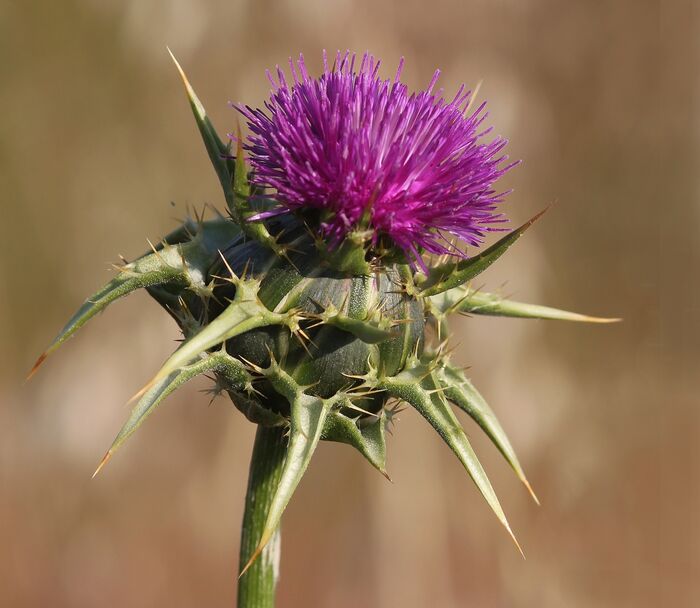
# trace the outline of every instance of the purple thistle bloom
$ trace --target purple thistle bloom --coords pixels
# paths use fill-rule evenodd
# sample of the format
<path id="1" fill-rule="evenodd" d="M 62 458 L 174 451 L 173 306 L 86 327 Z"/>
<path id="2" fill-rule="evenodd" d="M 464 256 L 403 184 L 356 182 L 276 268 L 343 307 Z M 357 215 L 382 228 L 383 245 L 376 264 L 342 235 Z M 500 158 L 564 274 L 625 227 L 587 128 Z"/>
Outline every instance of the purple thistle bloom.
<path id="1" fill-rule="evenodd" d="M 494 182 L 516 163 L 505 164 L 508 158 L 502 151 L 508 141 L 500 136 L 481 144 L 490 128 L 480 130 L 487 115 L 484 102 L 469 114 L 471 94 L 461 86 L 451 103 L 432 91 L 440 73 L 437 69 L 426 91 L 409 94 L 407 86 L 399 81 L 403 63 L 402 58 L 393 81 L 378 78 L 379 62 L 366 53 L 355 72 L 355 54 L 339 52 L 331 68 L 324 51 L 324 73 L 317 79 L 310 78 L 301 55 L 296 64 L 289 59 L 293 84 L 288 84 L 283 71 L 277 67 L 277 83 L 268 71 L 273 90 L 264 110 L 243 106 L 235 106 L 247 119 L 251 133 L 245 145 L 254 171 L 252 181 L 262 187 L 273 189 L 280 207 L 256 218 L 311 208 L 321 210 L 321 230 L 334 247 L 350 232 L 359 227 L 372 229 L 374 245 L 383 234 L 404 251 L 408 259 L 425 267 L 420 252 L 465 256 L 449 239 L 450 235 L 470 245 L 480 245 L 485 232 L 497 229 L 493 225 L 507 220 L 494 210 L 508 192 L 496 192 Z"/>

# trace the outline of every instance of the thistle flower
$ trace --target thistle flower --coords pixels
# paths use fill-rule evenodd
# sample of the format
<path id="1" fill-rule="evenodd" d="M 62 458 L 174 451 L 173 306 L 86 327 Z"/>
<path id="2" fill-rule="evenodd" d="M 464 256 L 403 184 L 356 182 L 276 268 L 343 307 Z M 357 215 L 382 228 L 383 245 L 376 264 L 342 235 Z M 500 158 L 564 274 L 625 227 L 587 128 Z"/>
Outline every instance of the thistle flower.
<path id="1" fill-rule="evenodd" d="M 545 307 L 510 301 L 472 288 L 469 281 L 490 266 L 523 234 L 539 215 L 469 259 L 450 246 L 447 234 L 473 245 L 502 218 L 494 209 L 503 197 L 492 185 L 507 169 L 501 138 L 482 144 L 483 106 L 465 115 L 470 96 L 461 89 L 450 104 L 432 94 L 437 72 L 427 91 L 411 96 L 399 81 L 401 67 L 392 83 L 377 79 L 378 62 L 366 54 L 355 73 L 354 55 L 344 54 L 317 79 L 310 79 L 301 58 L 293 70 L 294 86 L 288 87 L 280 70 L 267 114 L 250 108 L 240 108 L 249 120 L 252 135 L 246 144 L 253 172 L 246 165 L 241 137 L 235 154 L 222 142 L 177 62 L 200 133 L 220 182 L 230 216 L 189 219 L 135 261 L 117 267 L 117 276 L 85 302 L 34 365 L 33 374 L 45 358 L 112 302 L 142 287 L 177 321 L 185 339 L 147 385 L 135 395 L 136 405 L 97 470 L 171 393 L 199 374 L 214 374 L 216 392 L 226 392 L 244 417 L 258 426 L 251 467 L 241 545 L 240 608 L 273 606 L 277 571 L 274 540 L 282 515 L 321 439 L 350 445 L 386 477 L 386 430 L 395 415 L 394 401 L 404 401 L 426 419 L 458 458 L 502 524 L 511 530 L 493 489 L 451 407 L 460 408 L 481 426 L 525 485 L 531 490 L 513 449 L 492 410 L 459 368 L 449 361 L 447 318 L 452 313 L 586 321 L 608 321 Z M 423 252 L 457 256 L 441 264 L 422 257 Z"/>
<path id="2" fill-rule="evenodd" d="M 374 246 L 382 235 L 425 269 L 421 251 L 439 254 L 464 255 L 450 242 L 449 235 L 474 246 L 481 244 L 484 234 L 505 219 L 495 208 L 507 193 L 494 190 L 494 182 L 516 163 L 505 164 L 508 157 L 502 153 L 507 141 L 499 137 L 484 141 L 492 129 L 482 126 L 487 116 L 484 103 L 472 110 L 473 95 L 462 85 L 450 103 L 433 92 L 440 73 L 436 71 L 426 90 L 412 95 L 400 80 L 403 64 L 401 59 L 393 81 L 380 79 L 377 72 L 381 63 L 366 53 L 355 72 L 356 54 L 338 52 L 332 67 L 324 54 L 324 72 L 317 80 L 310 77 L 301 54 L 296 64 L 290 59 L 291 85 L 278 67 L 276 82 L 268 71 L 273 90 L 265 111 L 247 106 L 236 106 L 247 119 L 251 134 L 244 148 L 249 151 L 255 185 L 273 190 L 279 207 L 257 217 L 264 217 L 287 211 L 319 210 L 323 218 L 322 233 L 336 245 L 366 220 Z"/>

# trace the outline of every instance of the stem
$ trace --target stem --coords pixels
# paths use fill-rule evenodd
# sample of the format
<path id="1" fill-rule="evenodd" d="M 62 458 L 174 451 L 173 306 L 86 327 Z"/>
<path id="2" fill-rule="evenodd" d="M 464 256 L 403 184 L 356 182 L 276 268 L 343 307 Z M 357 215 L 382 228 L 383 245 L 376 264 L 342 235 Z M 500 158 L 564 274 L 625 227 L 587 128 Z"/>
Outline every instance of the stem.
<path id="1" fill-rule="evenodd" d="M 240 569 L 244 567 L 257 548 L 274 494 L 279 482 L 287 450 L 287 442 L 284 436 L 284 429 L 279 427 L 266 427 L 259 425 L 257 431 L 251 460 L 242 529 L 240 552 Z M 261 554 L 240 579 L 238 587 L 238 608 L 274 608 L 276 586 L 279 575 L 280 545 L 280 533 L 279 528 Z"/>

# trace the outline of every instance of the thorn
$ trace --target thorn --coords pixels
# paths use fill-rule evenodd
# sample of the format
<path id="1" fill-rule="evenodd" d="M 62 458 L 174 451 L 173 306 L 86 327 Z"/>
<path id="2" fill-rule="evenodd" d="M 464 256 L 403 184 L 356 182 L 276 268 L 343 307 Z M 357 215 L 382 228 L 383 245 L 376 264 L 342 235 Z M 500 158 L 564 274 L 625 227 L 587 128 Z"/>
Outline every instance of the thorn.
<path id="1" fill-rule="evenodd" d="M 182 79 L 183 83 L 188 91 L 191 87 L 189 82 L 183 70 L 171 50 L 167 45 L 166 48 L 172 59 Z"/>
<path id="2" fill-rule="evenodd" d="M 308 335 L 302 330 L 298 330 L 297 332 L 292 332 L 294 336 L 310 358 L 313 358 L 313 355 L 306 342 L 307 340 L 313 344 L 310 339 Z"/>
<path id="3" fill-rule="evenodd" d="M 523 559 L 526 559 L 523 551 L 521 547 L 507 521 L 504 519 L 503 525 L 504 525 L 516 547 L 521 555 Z"/>
<path id="4" fill-rule="evenodd" d="M 43 352 L 38 358 L 34 364 L 32 368 L 26 377 L 25 382 L 27 382 L 33 377 L 47 357 L 49 352 Z"/>
<path id="5" fill-rule="evenodd" d="M 366 375 L 358 375 L 350 374 L 343 372 L 340 374 L 347 378 L 358 380 L 364 380 L 366 379 Z"/>
<path id="6" fill-rule="evenodd" d="M 154 377 L 143 387 L 128 400 L 125 405 L 129 405 L 141 398 L 155 383 L 157 377 Z"/>
<path id="7" fill-rule="evenodd" d="M 585 315 L 581 315 L 580 321 L 583 322 L 600 324 L 604 324 L 621 322 L 625 319 L 621 318 L 609 318 L 597 317 Z"/>
<path id="8" fill-rule="evenodd" d="M 293 261 L 290 256 L 288 252 L 290 251 L 294 252 L 294 250 L 288 247 L 284 246 L 279 246 L 279 249 L 277 253 L 291 265 L 298 274 L 300 271 L 297 265 Z M 275 241 L 275 247 L 277 244 Z"/>
<path id="9" fill-rule="evenodd" d="M 160 254 L 148 237 L 146 240 L 153 253 L 154 253 L 158 260 L 162 262 L 166 267 L 167 265 Z"/>
<path id="10" fill-rule="evenodd" d="M 110 264 L 110 268 L 115 271 L 119 273 L 128 273 L 129 271 L 126 267 L 125 265 L 114 264 Z"/>
<path id="11" fill-rule="evenodd" d="M 255 372 L 259 374 L 263 374 L 265 370 L 261 367 L 255 364 L 251 361 L 240 355 L 239 354 L 239 358 L 250 368 Z"/>
<path id="12" fill-rule="evenodd" d="M 254 394 L 260 397 L 261 398 L 265 398 L 265 397 L 261 391 L 257 390 L 254 386 L 253 381 L 249 381 L 244 387 L 244 391 L 249 395 Z"/>
<path id="13" fill-rule="evenodd" d="M 242 273 L 241 278 L 243 281 L 247 278 L 249 270 L 250 262 L 250 258 L 246 260 Z"/>
<path id="14" fill-rule="evenodd" d="M 531 496 L 535 503 L 539 506 L 541 506 L 541 504 L 538 498 L 528 480 L 523 475 L 521 479 L 522 482 L 526 487 Z"/>
<path id="15" fill-rule="evenodd" d="M 230 279 L 228 280 L 234 281 L 238 278 L 234 272 L 220 249 L 218 252 L 225 266 L 229 272 L 230 274 Z M 222 278 L 224 277 L 219 277 Z"/>
<path id="16" fill-rule="evenodd" d="M 342 404 L 342 407 L 346 407 L 353 410 L 357 411 L 365 415 L 372 417 L 379 418 L 379 414 L 371 412 L 360 407 L 348 400 L 348 402 Z"/>
<path id="17" fill-rule="evenodd" d="M 110 450 L 105 453 L 105 454 L 97 467 L 95 471 L 92 475 L 91 479 L 94 479 L 101 470 L 107 463 L 110 459 L 112 455 L 112 451 Z"/>
<path id="18" fill-rule="evenodd" d="M 271 535 L 268 532 L 267 537 L 263 537 L 257 547 L 253 554 L 250 558 L 245 566 L 240 573 L 238 578 L 239 580 L 245 574 L 262 552 L 268 541 Z"/>

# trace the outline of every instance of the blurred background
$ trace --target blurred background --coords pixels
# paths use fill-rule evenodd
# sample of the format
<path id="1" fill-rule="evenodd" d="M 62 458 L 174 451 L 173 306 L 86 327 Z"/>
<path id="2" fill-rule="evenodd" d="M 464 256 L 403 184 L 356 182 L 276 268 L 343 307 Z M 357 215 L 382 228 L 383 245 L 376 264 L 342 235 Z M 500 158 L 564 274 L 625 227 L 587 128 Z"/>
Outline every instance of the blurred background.
<path id="1" fill-rule="evenodd" d="M 390 485 L 347 446 L 323 444 L 284 519 L 280 606 L 378 607 L 683 607 L 700 605 L 700 430 L 698 365 L 700 352 L 699 137 L 699 6 L 691 0 L 556 1 L 552 0 L 349 1 L 64 0 L 60 2 L 5 1 L 0 3 L 0 179 L 3 234 L 0 240 L 0 547 L 0 605 L 9 607 L 234 606 L 240 524 L 253 429 L 224 397 L 210 404 L 202 378 L 169 399 L 94 481 L 90 475 L 129 411 L 124 404 L 175 347 L 176 328 L 144 292 L 115 305 L 54 356 L 28 385 L 23 378 L 36 357 L 86 296 L 111 277 L 108 263 L 139 255 L 192 207 L 224 205 L 165 45 L 173 48 L 221 133 L 235 129 L 237 117 L 228 100 L 260 105 L 269 91 L 264 70 L 302 51 L 314 72 L 320 70 L 320 49 L 368 49 L 384 60 L 384 75 L 392 75 L 400 56 L 406 56 L 405 80 L 413 89 L 425 86 L 437 66 L 447 95 L 479 80 L 497 132 L 511 137 L 510 154 L 526 162 L 507 177 L 515 191 L 504 208 L 516 225 L 554 201 L 552 209 L 484 278 L 485 286 L 514 297 L 626 320 L 615 326 L 587 326 L 487 318 L 457 319 L 453 325 L 457 356 L 501 418 L 543 504 L 537 508 L 496 451 L 473 425 L 468 428 L 528 558 L 523 561 L 451 453 L 415 413 L 404 411 L 389 446 Z"/>

